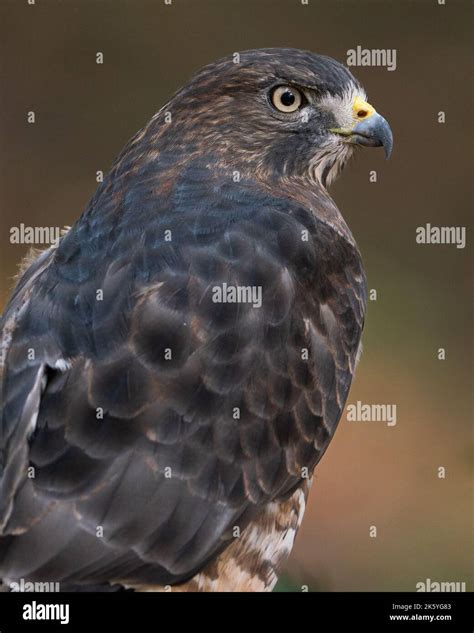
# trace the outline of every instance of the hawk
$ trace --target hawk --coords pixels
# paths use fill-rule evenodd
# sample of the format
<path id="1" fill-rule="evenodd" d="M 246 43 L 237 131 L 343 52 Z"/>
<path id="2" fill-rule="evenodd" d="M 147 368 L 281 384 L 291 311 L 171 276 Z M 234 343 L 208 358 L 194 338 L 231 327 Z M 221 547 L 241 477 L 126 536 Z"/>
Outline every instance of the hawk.
<path id="1" fill-rule="evenodd" d="M 357 146 L 383 146 L 388 157 L 393 139 L 387 122 L 367 103 L 363 88 L 345 67 L 328 57 L 293 49 L 262 49 L 227 57 L 200 70 L 127 144 L 81 216 L 55 247 L 35 255 L 23 269 L 3 316 L 0 440 L 0 575 L 5 585 L 19 579 L 59 582 L 62 591 L 130 589 L 153 592 L 169 586 L 180 591 L 271 591 L 301 523 L 312 473 L 331 440 L 345 404 L 357 360 L 366 304 L 366 283 L 361 257 L 352 235 L 327 189 Z"/>

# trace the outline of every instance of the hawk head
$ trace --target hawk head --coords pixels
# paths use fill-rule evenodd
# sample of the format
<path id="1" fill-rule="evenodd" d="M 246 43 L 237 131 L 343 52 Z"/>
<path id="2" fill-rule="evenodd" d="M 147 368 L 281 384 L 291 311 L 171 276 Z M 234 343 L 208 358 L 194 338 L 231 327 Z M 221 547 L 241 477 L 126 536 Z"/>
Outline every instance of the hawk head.
<path id="1" fill-rule="evenodd" d="M 252 175 L 267 180 L 285 177 L 303 177 L 323 186 L 328 185 L 340 171 L 356 146 L 383 146 L 388 158 L 392 148 L 392 133 L 386 120 L 367 102 L 364 90 L 345 66 L 328 57 L 294 49 L 258 49 L 235 54 L 205 67 L 154 117 L 161 151 L 168 147 L 175 155 L 180 149 L 190 157 L 204 147 L 218 158 L 222 165 L 251 170 Z M 167 134 L 160 125 L 166 112 L 173 122 Z"/>

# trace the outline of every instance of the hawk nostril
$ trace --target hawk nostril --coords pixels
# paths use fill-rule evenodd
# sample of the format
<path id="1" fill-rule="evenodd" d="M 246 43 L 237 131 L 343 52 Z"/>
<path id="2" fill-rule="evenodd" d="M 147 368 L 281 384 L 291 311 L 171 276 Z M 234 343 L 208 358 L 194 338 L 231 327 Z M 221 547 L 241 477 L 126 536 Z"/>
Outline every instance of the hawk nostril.
<path id="1" fill-rule="evenodd" d="M 359 118 L 363 118 L 367 116 L 368 115 L 368 111 L 366 110 L 359 110 L 357 113 L 357 117 Z"/>

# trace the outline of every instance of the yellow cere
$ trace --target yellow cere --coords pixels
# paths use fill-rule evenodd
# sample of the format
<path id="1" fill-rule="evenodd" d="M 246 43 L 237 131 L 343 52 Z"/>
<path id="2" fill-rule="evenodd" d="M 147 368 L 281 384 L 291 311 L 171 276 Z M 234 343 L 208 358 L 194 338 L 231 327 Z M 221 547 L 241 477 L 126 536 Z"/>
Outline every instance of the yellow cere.
<path id="1" fill-rule="evenodd" d="M 357 121 L 364 120 L 368 119 L 371 116 L 376 112 L 374 108 L 368 103 L 359 97 L 356 97 L 352 107 L 354 119 Z"/>

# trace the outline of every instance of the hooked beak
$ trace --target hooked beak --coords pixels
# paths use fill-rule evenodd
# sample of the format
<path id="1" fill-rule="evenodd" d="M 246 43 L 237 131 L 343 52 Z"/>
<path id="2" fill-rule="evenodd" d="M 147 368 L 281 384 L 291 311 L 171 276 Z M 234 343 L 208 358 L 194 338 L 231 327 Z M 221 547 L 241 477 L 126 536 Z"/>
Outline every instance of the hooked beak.
<path id="1" fill-rule="evenodd" d="M 353 104 L 354 124 L 351 128 L 334 128 L 330 130 L 346 138 L 345 142 L 364 146 L 383 147 L 386 159 L 390 157 L 393 146 L 393 137 L 391 129 L 387 121 L 369 104 L 358 97 Z"/>

